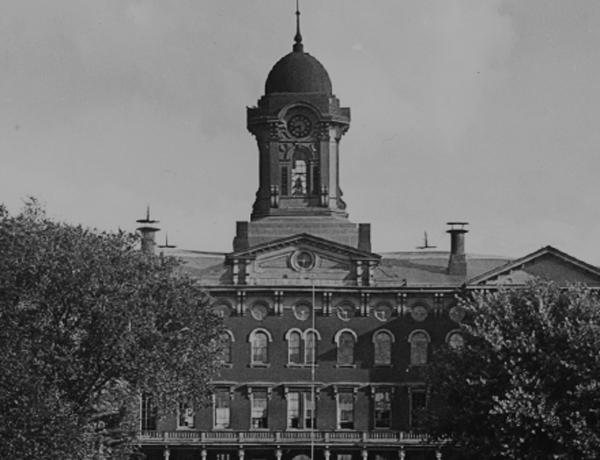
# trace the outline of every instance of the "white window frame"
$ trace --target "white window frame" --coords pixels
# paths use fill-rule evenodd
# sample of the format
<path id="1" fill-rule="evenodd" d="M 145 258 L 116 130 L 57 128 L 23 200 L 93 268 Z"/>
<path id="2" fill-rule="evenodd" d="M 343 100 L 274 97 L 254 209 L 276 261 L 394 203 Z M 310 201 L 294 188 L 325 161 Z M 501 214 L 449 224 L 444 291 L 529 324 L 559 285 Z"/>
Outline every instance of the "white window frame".
<path id="1" fill-rule="evenodd" d="M 216 388 L 213 394 L 212 414 L 213 422 L 213 429 L 218 430 L 227 430 L 231 429 L 231 404 L 233 397 L 231 388 Z M 217 420 L 217 393 L 226 393 L 228 397 L 227 399 L 228 403 L 227 412 L 228 415 L 227 420 L 227 426 L 222 426 L 218 425 Z"/>
<path id="2" fill-rule="evenodd" d="M 269 389 L 263 387 L 251 388 L 250 399 L 250 430 L 269 430 Z M 265 397 L 266 405 L 265 412 L 266 410 L 265 419 L 265 426 L 261 427 L 254 427 L 253 424 L 254 419 L 253 414 L 254 405 L 256 398 L 256 393 L 264 393 Z"/>
<path id="3" fill-rule="evenodd" d="M 374 332 L 372 336 L 373 350 L 373 366 L 391 366 L 393 362 L 393 351 L 395 340 L 394 334 L 387 329 L 379 329 Z M 383 362 L 377 362 L 377 352 L 376 354 L 378 344 L 377 340 L 378 336 L 383 334 L 387 335 L 390 339 L 390 357 L 389 362 L 381 363 Z"/>
<path id="4" fill-rule="evenodd" d="M 262 367 L 268 367 L 269 365 L 270 356 L 269 344 L 273 341 L 271 333 L 267 329 L 261 328 L 256 328 L 250 333 L 248 337 L 248 341 L 250 345 L 250 354 L 251 366 Z M 267 336 L 266 349 L 266 361 L 255 361 L 254 350 L 254 341 L 258 333 L 263 333 Z"/>
<path id="5" fill-rule="evenodd" d="M 409 358 L 410 366 L 423 366 L 427 364 L 429 360 L 429 346 L 431 342 L 431 338 L 428 332 L 422 329 L 416 329 L 411 332 L 408 337 L 408 341 L 410 345 L 410 353 Z M 418 361 L 414 358 L 417 356 L 416 349 L 416 342 L 414 341 L 414 337 L 419 334 L 423 334 L 426 338 L 425 347 L 425 357 L 424 362 Z"/>
<path id="6" fill-rule="evenodd" d="M 356 388 L 341 388 L 336 391 L 336 425 L 337 429 L 344 430 L 356 430 Z M 340 396 L 343 394 L 349 394 L 351 398 L 352 404 L 352 428 L 342 428 L 342 410 L 340 402 Z"/>
<path id="7" fill-rule="evenodd" d="M 195 416 L 196 414 L 194 408 L 186 404 L 180 403 L 177 410 L 177 430 L 195 430 Z M 181 424 L 183 416 L 187 422 Z M 181 414 L 183 409 L 187 414 Z"/>

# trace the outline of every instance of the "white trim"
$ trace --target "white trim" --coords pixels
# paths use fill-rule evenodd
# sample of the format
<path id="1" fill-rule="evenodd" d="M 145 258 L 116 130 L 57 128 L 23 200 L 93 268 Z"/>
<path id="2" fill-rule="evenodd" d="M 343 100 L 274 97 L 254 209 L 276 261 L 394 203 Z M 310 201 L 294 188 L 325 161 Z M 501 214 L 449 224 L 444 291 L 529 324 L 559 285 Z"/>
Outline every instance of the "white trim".
<path id="1" fill-rule="evenodd" d="M 393 333 L 390 330 L 386 329 L 379 329 L 375 331 L 372 336 L 372 343 L 375 344 L 376 342 L 376 336 L 382 333 L 385 334 L 386 334 L 391 337 L 391 342 L 394 343 L 395 343 L 395 337 Z"/>
<path id="2" fill-rule="evenodd" d="M 284 335 L 284 339 L 287 341 L 289 341 L 289 337 L 292 332 L 296 332 L 300 334 L 300 337 L 302 341 L 304 337 L 302 330 L 298 328 L 290 328 Z"/>
<path id="3" fill-rule="evenodd" d="M 223 333 L 228 335 L 229 336 L 232 343 L 235 342 L 235 337 L 232 331 L 228 329 L 224 329 L 226 330 L 223 330 Z"/>
<path id="4" fill-rule="evenodd" d="M 303 339 L 306 340 L 308 333 L 312 333 L 311 332 L 315 333 L 317 340 L 321 340 L 321 336 L 318 330 L 314 328 L 309 328 L 305 330 L 303 334 Z"/>
<path id="5" fill-rule="evenodd" d="M 355 331 L 349 328 L 343 328 L 336 332 L 333 342 L 337 345 L 339 346 L 339 339 L 342 333 L 347 332 L 348 332 L 354 337 L 355 343 L 358 343 L 358 337 Z"/>
<path id="6" fill-rule="evenodd" d="M 261 332 L 266 334 L 269 342 L 273 341 L 272 335 L 267 329 L 263 328 L 257 328 L 250 332 L 250 333 L 248 337 L 248 341 L 250 344 L 252 340 L 256 334 L 256 333 Z"/>
<path id="7" fill-rule="evenodd" d="M 445 343 L 447 344 L 449 340 L 450 336 L 456 333 L 460 334 L 463 338 L 464 340 L 464 335 L 462 330 L 460 329 L 453 329 L 446 334 L 445 339 Z"/>
<path id="8" fill-rule="evenodd" d="M 445 344 L 449 347 L 454 350 L 456 350 L 456 348 L 451 347 L 449 341 L 452 335 L 457 334 L 462 338 L 463 343 L 463 347 L 464 345 L 465 340 L 463 331 L 459 329 L 453 329 L 446 334 L 445 339 Z"/>
<path id="9" fill-rule="evenodd" d="M 413 337 L 418 333 L 424 333 L 427 338 L 428 343 L 431 343 L 431 337 L 427 331 L 423 329 L 415 329 L 409 334 L 407 342 L 412 343 Z"/>

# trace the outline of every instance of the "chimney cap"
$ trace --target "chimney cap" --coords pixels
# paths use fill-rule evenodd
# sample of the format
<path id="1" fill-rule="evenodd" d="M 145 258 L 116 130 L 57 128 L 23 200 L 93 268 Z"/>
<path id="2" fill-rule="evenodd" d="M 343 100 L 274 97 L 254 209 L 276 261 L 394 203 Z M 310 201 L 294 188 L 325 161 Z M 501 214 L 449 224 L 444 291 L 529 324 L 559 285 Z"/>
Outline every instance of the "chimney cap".
<path id="1" fill-rule="evenodd" d="M 447 222 L 447 226 L 448 225 L 452 227 L 446 231 L 449 232 L 468 232 L 468 230 L 464 227 L 470 224 L 467 222 L 455 221 L 451 221 L 453 222 Z"/>
<path id="2" fill-rule="evenodd" d="M 137 223 L 144 224 L 155 224 L 160 222 L 158 220 L 154 220 L 150 218 L 150 206 L 148 205 L 146 209 L 146 214 L 145 218 L 140 219 L 136 220 Z M 145 227 L 140 227 L 140 229 L 144 228 Z"/>

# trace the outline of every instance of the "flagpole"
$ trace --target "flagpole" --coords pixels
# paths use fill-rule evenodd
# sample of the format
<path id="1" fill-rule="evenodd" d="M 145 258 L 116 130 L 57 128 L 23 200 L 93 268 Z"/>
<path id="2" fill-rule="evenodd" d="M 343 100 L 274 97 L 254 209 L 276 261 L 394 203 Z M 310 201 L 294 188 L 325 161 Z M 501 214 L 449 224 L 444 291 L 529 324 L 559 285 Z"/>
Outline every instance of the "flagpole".
<path id="1" fill-rule="evenodd" d="M 312 401 L 311 440 L 311 460 L 314 460 L 314 441 L 316 418 L 316 404 L 315 385 L 316 363 L 316 344 L 317 340 L 316 327 L 315 298 L 315 289 L 314 278 L 312 281 L 312 330 L 311 335 L 313 338 L 311 364 L 311 397 Z"/>

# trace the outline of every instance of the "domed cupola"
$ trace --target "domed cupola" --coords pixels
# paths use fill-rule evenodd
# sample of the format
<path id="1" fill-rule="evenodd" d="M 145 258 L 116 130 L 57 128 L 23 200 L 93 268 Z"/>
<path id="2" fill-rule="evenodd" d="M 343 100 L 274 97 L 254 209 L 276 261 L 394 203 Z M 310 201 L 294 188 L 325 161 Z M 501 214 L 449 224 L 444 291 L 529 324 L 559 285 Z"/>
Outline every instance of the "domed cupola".
<path id="1" fill-rule="evenodd" d="M 323 65 L 315 58 L 309 54 L 304 52 L 301 46 L 294 45 L 294 51 L 281 58 L 274 66 L 271 70 L 266 81 L 265 88 L 265 94 L 280 93 L 320 93 L 332 95 L 332 86 L 331 81 L 327 72 Z"/>

